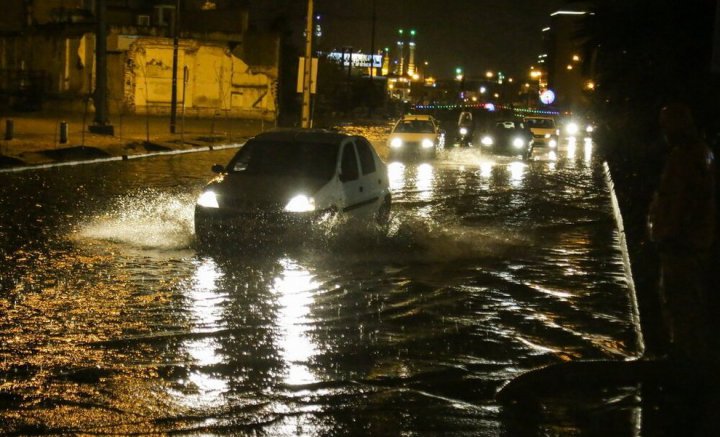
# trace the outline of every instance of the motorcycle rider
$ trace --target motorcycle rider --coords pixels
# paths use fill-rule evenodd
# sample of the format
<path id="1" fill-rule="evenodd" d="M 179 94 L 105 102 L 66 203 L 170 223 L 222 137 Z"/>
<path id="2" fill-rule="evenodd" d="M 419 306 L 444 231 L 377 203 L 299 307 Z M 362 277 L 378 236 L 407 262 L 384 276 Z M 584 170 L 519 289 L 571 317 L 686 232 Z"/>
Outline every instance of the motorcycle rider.
<path id="1" fill-rule="evenodd" d="M 472 113 L 468 111 L 462 111 L 459 116 L 457 129 L 458 143 L 462 146 L 469 146 L 472 140 L 473 133 L 474 127 L 473 122 Z"/>

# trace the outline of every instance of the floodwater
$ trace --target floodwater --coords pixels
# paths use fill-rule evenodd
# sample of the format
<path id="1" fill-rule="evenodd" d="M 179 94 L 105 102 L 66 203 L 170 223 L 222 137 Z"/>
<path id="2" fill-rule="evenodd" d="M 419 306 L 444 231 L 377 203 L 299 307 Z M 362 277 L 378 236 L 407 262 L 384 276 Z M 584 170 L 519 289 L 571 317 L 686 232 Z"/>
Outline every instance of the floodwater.
<path id="1" fill-rule="evenodd" d="M 632 391 L 620 390 L 552 409 L 534 422 L 506 414 L 494 398 L 496 391 L 516 374 L 541 365 L 576 359 L 625 359 L 637 355 L 639 339 L 632 316 L 633 307 L 605 176 L 590 143 L 578 143 L 552 151 L 541 148 L 530 163 L 482 155 L 475 149 L 447 150 L 432 162 L 390 163 L 389 168 L 393 197 L 392 225 L 382 234 L 346 229 L 312 241 L 252 250 L 235 243 L 218 252 L 195 249 L 192 207 L 215 162 L 227 162 L 233 150 L 0 174 L 0 432 L 17 434 L 104 433 L 156 433 L 282 435 L 515 435 L 522 431 L 562 436 L 611 429 L 630 436 L 638 426 Z"/>

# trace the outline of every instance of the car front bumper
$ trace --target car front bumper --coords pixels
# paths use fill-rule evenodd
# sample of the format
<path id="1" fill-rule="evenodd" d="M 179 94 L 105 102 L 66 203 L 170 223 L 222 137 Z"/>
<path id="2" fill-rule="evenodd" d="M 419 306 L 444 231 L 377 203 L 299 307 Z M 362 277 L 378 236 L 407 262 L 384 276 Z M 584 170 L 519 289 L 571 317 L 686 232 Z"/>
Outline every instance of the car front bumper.
<path id="1" fill-rule="evenodd" d="M 401 147 L 395 148 L 390 147 L 390 157 L 433 157 L 436 153 L 436 146 L 430 147 L 424 147 L 419 143 L 414 143 L 410 142 L 405 144 Z"/>
<path id="2" fill-rule="evenodd" d="M 240 211 L 218 208 L 195 207 L 194 226 L 197 239 L 202 242 L 208 242 L 226 239 L 264 242 L 270 240 L 281 240 L 289 236 L 304 238 L 316 228 L 334 217 L 336 212 L 332 209 L 302 213 L 292 213 L 284 211 Z"/>

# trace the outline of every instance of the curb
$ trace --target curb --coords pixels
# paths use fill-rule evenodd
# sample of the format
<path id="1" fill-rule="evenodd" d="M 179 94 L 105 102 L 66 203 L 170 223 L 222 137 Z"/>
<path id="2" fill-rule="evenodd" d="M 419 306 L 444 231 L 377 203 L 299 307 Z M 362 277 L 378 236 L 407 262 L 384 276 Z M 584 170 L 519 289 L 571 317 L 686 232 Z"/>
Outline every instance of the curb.
<path id="1" fill-rule="evenodd" d="M 196 147 L 192 149 L 176 150 L 165 151 L 144 153 L 135 155 L 125 155 L 102 158 L 84 160 L 60 162 L 5 168 L 0 168 L 0 174 L 7 173 L 15 173 L 27 171 L 60 167 L 104 163 L 118 161 L 126 161 L 168 155 L 175 155 L 238 148 L 245 144 L 246 142 L 238 143 L 215 146 L 211 145 L 210 146 Z"/>
<path id="2" fill-rule="evenodd" d="M 610 193 L 614 216 L 619 234 L 620 246 L 622 254 L 626 280 L 630 293 L 631 313 L 631 317 L 637 336 L 637 340 L 638 358 L 643 357 L 645 350 L 645 345 L 640 318 L 639 308 L 634 279 L 633 276 L 631 262 L 628 249 L 623 219 L 615 190 L 615 186 L 608 163 L 604 160 L 603 164 L 606 182 Z"/>

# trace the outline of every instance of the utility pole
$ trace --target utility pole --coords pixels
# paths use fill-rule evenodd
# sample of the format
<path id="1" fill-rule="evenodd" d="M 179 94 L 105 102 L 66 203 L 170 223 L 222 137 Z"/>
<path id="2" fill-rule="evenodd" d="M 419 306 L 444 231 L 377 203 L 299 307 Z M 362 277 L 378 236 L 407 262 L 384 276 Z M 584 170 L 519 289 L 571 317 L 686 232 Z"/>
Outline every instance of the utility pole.
<path id="1" fill-rule="evenodd" d="M 306 40 L 303 79 L 303 94 L 302 111 L 301 128 L 309 128 L 311 124 L 310 113 L 311 84 L 312 48 L 313 22 L 313 0 L 308 0 L 307 9 L 306 32 Z"/>
<path id="2" fill-rule="evenodd" d="M 95 88 L 93 97 L 95 110 L 94 124 L 88 127 L 89 131 L 95 133 L 109 135 L 114 135 L 113 126 L 109 123 L 108 116 L 107 87 L 107 34 L 106 11 L 106 0 L 96 0 L 96 37 L 95 45 L 96 67 L 96 73 Z"/>
<path id="3" fill-rule="evenodd" d="M 178 68 L 179 29 L 180 19 L 180 0 L 176 0 L 175 12 L 173 18 L 173 51 L 172 70 L 171 93 L 171 103 L 170 126 L 170 133 L 176 133 L 177 107 L 177 90 Z"/>
<path id="4" fill-rule="evenodd" d="M 371 40 L 371 47 L 370 51 L 371 55 L 370 62 L 370 75 L 371 81 L 374 77 L 375 70 L 374 66 L 375 46 L 376 22 L 377 18 L 376 13 L 376 0 L 373 0 L 372 7 L 372 17 Z"/>

